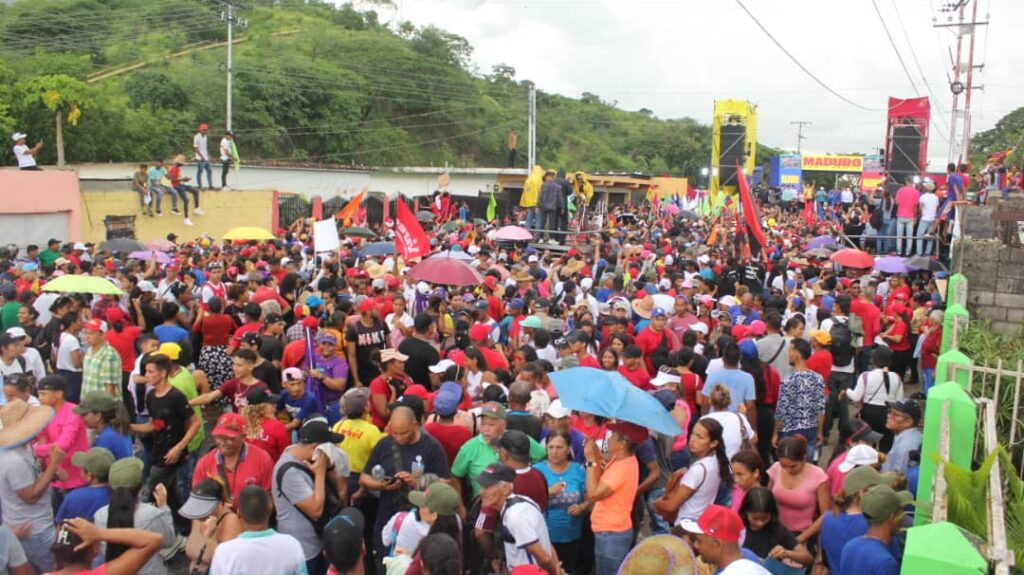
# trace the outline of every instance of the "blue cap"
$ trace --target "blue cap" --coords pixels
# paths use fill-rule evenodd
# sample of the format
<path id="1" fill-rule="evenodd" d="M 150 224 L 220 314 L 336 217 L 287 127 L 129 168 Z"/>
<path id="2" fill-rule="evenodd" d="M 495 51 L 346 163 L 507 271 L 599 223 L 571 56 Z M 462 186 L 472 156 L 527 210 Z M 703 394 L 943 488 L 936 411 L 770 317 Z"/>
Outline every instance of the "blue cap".
<path id="1" fill-rule="evenodd" d="M 23 264 L 21 268 L 23 272 L 34 271 L 38 269 L 38 265 L 36 263 L 32 262 L 28 262 Z"/>
<path id="2" fill-rule="evenodd" d="M 738 346 L 742 357 L 753 357 L 758 355 L 758 351 L 756 345 L 754 341 L 750 339 L 745 339 L 740 342 Z"/>
<path id="3" fill-rule="evenodd" d="M 799 307 L 803 302 L 802 298 L 798 297 L 794 297 L 793 300 L 793 304 L 795 307 Z"/>
<path id="4" fill-rule="evenodd" d="M 521 309 L 525 307 L 525 301 L 521 298 L 513 298 L 509 304 L 511 308 L 517 309 Z"/>
<path id="5" fill-rule="evenodd" d="M 653 318 L 660 317 L 664 317 L 668 314 L 666 312 L 663 308 L 659 307 L 655 307 L 652 311 L 651 313 L 651 317 Z"/>
<path id="6" fill-rule="evenodd" d="M 822 298 L 822 307 L 827 311 L 831 312 L 834 302 L 834 297 L 830 295 L 823 295 Z"/>
<path id="7" fill-rule="evenodd" d="M 524 250 L 524 254 L 527 255 L 536 254 L 537 252 L 538 251 L 534 248 L 532 247 L 528 247 Z"/>
<path id="8" fill-rule="evenodd" d="M 319 297 L 315 295 L 311 295 L 305 300 L 305 304 L 312 310 L 324 304 L 323 300 Z"/>
<path id="9" fill-rule="evenodd" d="M 447 381 L 442 383 L 434 397 L 433 406 L 435 413 L 443 418 L 454 414 L 457 410 L 458 405 L 462 399 L 463 393 L 461 386 L 457 383 L 452 381 Z"/>

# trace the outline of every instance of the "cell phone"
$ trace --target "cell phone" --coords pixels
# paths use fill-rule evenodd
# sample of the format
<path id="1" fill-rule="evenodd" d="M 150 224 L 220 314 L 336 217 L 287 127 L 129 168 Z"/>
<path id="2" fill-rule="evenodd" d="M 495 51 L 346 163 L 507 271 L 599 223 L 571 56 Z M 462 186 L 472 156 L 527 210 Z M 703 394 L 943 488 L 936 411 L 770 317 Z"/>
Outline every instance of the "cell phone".
<path id="1" fill-rule="evenodd" d="M 388 484 L 392 483 L 399 480 L 395 477 L 391 476 L 385 476 L 381 478 L 381 480 Z"/>

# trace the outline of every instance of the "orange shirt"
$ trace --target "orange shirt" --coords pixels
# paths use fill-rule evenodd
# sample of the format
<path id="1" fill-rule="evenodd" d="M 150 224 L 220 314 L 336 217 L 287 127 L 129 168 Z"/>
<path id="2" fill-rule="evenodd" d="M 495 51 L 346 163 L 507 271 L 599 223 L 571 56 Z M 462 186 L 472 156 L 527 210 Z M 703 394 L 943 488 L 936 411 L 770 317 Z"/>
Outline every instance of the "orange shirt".
<path id="1" fill-rule="evenodd" d="M 601 475 L 600 482 L 611 488 L 613 494 L 595 503 L 591 517 L 591 523 L 594 532 L 618 532 L 632 529 L 631 514 L 634 500 L 638 489 L 639 481 L 639 464 L 635 455 L 627 458 L 612 461 Z"/>

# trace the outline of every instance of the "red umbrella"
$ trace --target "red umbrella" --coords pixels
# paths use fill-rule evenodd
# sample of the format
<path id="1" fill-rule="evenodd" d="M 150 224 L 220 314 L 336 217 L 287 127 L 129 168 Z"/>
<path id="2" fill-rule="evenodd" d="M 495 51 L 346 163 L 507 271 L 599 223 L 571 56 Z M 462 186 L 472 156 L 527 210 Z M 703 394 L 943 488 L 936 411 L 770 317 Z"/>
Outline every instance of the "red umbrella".
<path id="1" fill-rule="evenodd" d="M 513 225 L 509 225 L 498 229 L 495 233 L 494 238 L 498 240 L 513 241 L 528 241 L 533 239 L 533 234 L 528 230 L 522 227 Z"/>
<path id="2" fill-rule="evenodd" d="M 851 248 L 847 248 L 838 251 L 831 256 L 830 260 L 845 267 L 863 269 L 873 267 L 875 262 L 871 254 L 861 250 Z"/>
<path id="3" fill-rule="evenodd" d="M 422 261 L 411 268 L 409 273 L 414 279 L 442 285 L 462 286 L 467 285 L 483 284 L 483 276 L 475 269 L 466 263 L 458 259 L 443 256 L 439 257 L 435 256 Z"/>

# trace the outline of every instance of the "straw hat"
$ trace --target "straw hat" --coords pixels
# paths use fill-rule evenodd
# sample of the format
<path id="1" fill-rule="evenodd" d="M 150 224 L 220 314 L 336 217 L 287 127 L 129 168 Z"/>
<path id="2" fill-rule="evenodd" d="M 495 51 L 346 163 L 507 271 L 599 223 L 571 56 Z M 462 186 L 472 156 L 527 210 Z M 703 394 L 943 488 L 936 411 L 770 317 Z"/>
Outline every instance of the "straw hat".
<path id="1" fill-rule="evenodd" d="M 582 270 L 585 264 L 582 260 L 578 259 L 573 259 L 560 269 L 567 277 Z"/>
<path id="2" fill-rule="evenodd" d="M 379 263 L 375 262 L 370 262 L 365 266 L 365 270 L 371 279 L 379 279 L 383 278 L 386 273 L 384 266 Z"/>
<path id="3" fill-rule="evenodd" d="M 177 155 L 173 158 L 173 163 L 178 164 L 185 164 L 186 160 L 185 156 L 181 154 Z"/>
<path id="4" fill-rule="evenodd" d="M 22 400 L 16 399 L 0 408 L 0 449 L 7 449 L 23 445 L 37 436 L 55 415 L 53 409 L 47 406 L 31 406 Z"/>
<path id="5" fill-rule="evenodd" d="M 654 302 L 652 297 L 648 295 L 641 299 L 636 299 L 631 302 L 631 305 L 634 312 L 641 317 L 646 319 L 650 319 L 654 306 Z"/>
<path id="6" fill-rule="evenodd" d="M 687 574 L 691 575 L 696 572 L 697 560 L 689 545 L 682 539 L 674 535 L 659 535 L 646 538 L 636 545 L 626 557 L 619 571 L 619 575 L 680 575 Z"/>
<path id="7" fill-rule="evenodd" d="M 534 281 L 534 277 L 524 270 L 520 270 L 515 273 L 512 277 L 516 282 L 530 282 Z"/>

